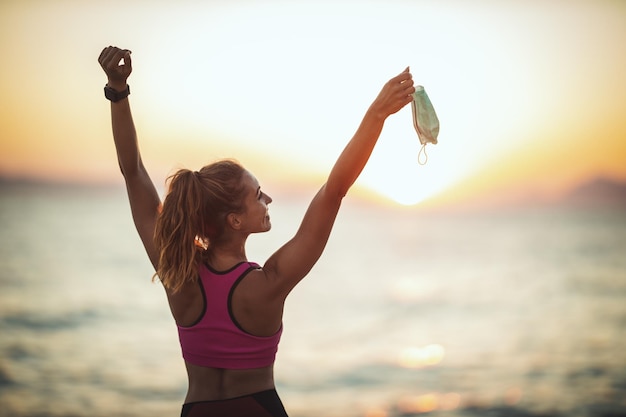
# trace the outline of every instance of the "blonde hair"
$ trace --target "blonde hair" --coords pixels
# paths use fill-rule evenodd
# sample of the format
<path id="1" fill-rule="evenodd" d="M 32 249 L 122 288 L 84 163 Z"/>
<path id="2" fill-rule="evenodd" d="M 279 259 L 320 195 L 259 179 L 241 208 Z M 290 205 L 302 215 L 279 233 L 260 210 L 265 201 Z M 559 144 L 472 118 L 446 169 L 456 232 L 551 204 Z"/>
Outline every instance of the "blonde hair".
<path id="1" fill-rule="evenodd" d="M 239 163 L 233 160 L 221 160 L 203 167 L 200 171 L 181 169 L 168 178 L 169 190 L 156 223 L 154 239 L 159 255 L 159 260 L 156 274 L 167 289 L 175 293 L 181 289 L 185 283 L 197 281 L 197 270 L 212 242 L 218 241 L 222 235 L 226 224 L 226 216 L 230 213 L 240 213 L 243 209 L 244 189 L 242 185 L 242 177 L 245 170 Z"/>

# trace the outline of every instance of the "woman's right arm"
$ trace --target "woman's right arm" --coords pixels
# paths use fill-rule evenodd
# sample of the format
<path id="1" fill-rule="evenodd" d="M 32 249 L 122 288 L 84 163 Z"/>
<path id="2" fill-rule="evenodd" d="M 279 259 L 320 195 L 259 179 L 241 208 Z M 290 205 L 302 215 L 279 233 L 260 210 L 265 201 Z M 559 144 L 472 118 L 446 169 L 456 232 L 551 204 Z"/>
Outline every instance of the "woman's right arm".
<path id="1" fill-rule="evenodd" d="M 116 102 L 111 101 L 111 116 L 113 136 L 120 168 L 125 181 L 133 218 L 136 228 L 151 262 L 156 269 L 159 257 L 153 240 L 156 221 L 161 203 L 156 189 L 143 164 L 138 146 L 137 137 L 128 98 L 124 98 Z M 102 51 L 98 60 L 108 78 L 107 85 L 117 91 L 122 91 L 126 89 L 128 77 L 132 71 L 130 51 L 110 46 Z M 122 58 L 125 62 L 120 65 Z"/>
<path id="2" fill-rule="evenodd" d="M 275 290 L 274 295 L 284 299 L 300 280 L 306 276 L 322 254 L 328 240 L 343 198 L 363 170 L 378 140 L 387 117 L 397 112 L 411 101 L 415 90 L 411 73 L 409 68 L 391 79 L 385 84 L 377 97 L 368 109 L 357 130 L 340 155 L 330 173 L 327 181 L 313 199 L 295 236 L 270 257 L 264 266 L 265 274 L 273 284 L 267 288 Z"/>

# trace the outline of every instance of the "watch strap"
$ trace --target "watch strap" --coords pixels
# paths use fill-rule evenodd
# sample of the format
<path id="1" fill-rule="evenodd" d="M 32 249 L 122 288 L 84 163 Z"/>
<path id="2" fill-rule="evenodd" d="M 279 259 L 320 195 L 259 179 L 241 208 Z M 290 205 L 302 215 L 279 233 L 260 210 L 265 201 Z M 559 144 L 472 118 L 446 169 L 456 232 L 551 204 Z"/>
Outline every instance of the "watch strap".
<path id="1" fill-rule="evenodd" d="M 105 98 L 113 102 L 117 102 L 127 97 L 130 93 L 130 89 L 128 84 L 127 84 L 125 89 L 121 91 L 118 91 L 112 88 L 107 85 L 105 85 L 104 90 Z"/>

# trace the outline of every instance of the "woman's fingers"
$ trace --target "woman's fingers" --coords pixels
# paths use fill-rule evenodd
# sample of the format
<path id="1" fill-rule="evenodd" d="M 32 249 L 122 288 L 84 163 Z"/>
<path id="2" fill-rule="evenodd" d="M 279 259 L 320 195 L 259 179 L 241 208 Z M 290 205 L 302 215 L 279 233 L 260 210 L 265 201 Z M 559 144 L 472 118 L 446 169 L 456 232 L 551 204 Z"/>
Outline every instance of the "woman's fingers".
<path id="1" fill-rule="evenodd" d="M 110 46 L 105 48 L 104 48 L 99 57 L 98 60 L 104 68 L 115 68 L 119 66 L 120 61 L 124 58 L 126 63 L 127 57 L 130 61 L 130 53 L 132 52 L 126 49 L 122 49 L 117 47 Z"/>
<path id="2" fill-rule="evenodd" d="M 127 49 L 123 49 L 113 46 L 109 46 L 103 49 L 98 59 L 101 66 L 109 78 L 109 80 L 124 81 L 129 76 L 132 71 L 131 51 Z M 123 59 L 123 65 L 121 63 Z"/>

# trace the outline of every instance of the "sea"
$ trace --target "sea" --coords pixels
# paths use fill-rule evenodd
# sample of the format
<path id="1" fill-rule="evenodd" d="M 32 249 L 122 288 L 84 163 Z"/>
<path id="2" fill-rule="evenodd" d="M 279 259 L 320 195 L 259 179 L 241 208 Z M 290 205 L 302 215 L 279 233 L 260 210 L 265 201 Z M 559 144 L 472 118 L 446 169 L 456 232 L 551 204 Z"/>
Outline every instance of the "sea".
<path id="1" fill-rule="evenodd" d="M 604 417 L 626 416 L 626 214 L 625 210 L 555 207 L 457 211 L 436 211 L 375 204 L 347 196 L 322 259 L 290 295 L 285 308 L 284 331 L 275 367 L 277 389 L 290 417 L 394 417 L 545 416 Z M 187 382 L 176 331 L 161 284 L 151 281 L 153 272 L 134 229 L 124 190 L 117 187 L 50 185 L 5 182 L 0 185 L 0 417 L 116 417 L 179 416 Z M 272 231 L 248 238 L 248 258 L 261 263 L 294 234 L 306 208 L 307 199 L 284 196 L 271 203 Z"/>

